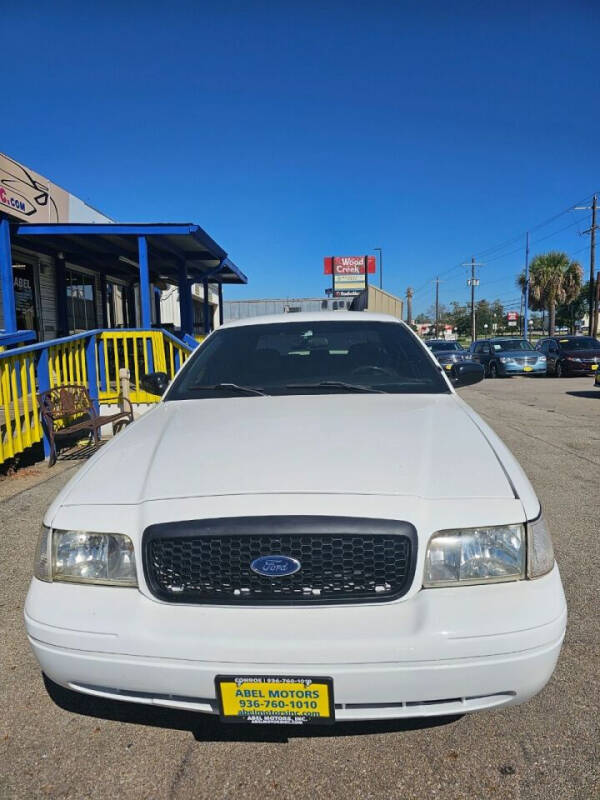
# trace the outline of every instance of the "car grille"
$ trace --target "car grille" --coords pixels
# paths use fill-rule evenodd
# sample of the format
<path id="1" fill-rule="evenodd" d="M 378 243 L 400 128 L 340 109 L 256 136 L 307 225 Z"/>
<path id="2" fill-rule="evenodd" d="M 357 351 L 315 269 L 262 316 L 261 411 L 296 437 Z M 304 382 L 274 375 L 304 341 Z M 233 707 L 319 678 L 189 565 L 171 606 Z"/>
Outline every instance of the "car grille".
<path id="1" fill-rule="evenodd" d="M 143 533 L 143 555 L 145 577 L 151 592 L 164 601 L 203 604 L 265 605 L 269 604 L 298 605 L 384 601 L 398 598 L 408 590 L 414 573 L 417 544 L 415 528 L 406 522 L 356 518 L 302 517 L 257 517 L 191 521 L 152 526 Z M 255 559 L 267 555 L 284 555 L 298 560 L 301 566 L 298 572 L 282 577 L 263 576 L 254 572 L 249 566 Z"/>
<path id="2" fill-rule="evenodd" d="M 531 357 L 515 357 L 514 361 L 520 365 L 535 365 L 537 362 L 537 356 L 533 356 Z"/>

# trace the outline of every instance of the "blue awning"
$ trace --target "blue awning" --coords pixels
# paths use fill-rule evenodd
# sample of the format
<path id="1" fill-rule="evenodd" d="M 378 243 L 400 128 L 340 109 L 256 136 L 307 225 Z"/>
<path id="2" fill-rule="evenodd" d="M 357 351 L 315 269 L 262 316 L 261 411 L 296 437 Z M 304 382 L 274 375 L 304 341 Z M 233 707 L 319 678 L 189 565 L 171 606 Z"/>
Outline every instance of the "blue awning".
<path id="1" fill-rule="evenodd" d="M 185 264 L 188 278 L 198 282 L 207 281 L 224 284 L 247 284 L 247 277 L 228 257 L 227 253 L 198 225 L 191 223 L 103 223 L 99 224 L 79 223 L 50 223 L 46 224 L 14 224 L 15 243 L 55 256 L 61 252 L 66 260 L 115 274 L 130 275 L 132 267 L 138 267 L 138 237 L 145 237 L 148 250 L 148 264 L 152 280 L 164 280 L 176 283 L 180 274 L 181 264 Z"/>

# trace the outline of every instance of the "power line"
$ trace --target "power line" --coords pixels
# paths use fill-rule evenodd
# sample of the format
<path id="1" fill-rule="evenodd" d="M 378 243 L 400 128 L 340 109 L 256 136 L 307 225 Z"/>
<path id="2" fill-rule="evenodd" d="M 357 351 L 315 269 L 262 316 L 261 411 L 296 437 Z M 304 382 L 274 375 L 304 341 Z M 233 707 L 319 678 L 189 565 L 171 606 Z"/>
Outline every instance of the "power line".
<path id="1" fill-rule="evenodd" d="M 523 238 L 527 232 L 523 232 L 500 243 L 485 249 L 476 252 L 474 257 L 485 257 L 494 254 L 492 258 L 486 258 L 487 262 L 499 260 L 524 251 L 522 246 L 505 253 L 498 252 Z M 530 233 L 540 230 L 575 209 L 579 204 L 587 202 L 593 198 L 594 194 L 588 194 L 587 196 L 570 205 L 566 208 L 530 228 Z M 538 239 L 534 243 L 542 242 L 576 225 L 580 224 L 580 220 L 576 220 Z M 446 271 L 439 274 L 436 279 L 447 277 L 456 271 L 464 268 L 465 264 L 461 262 L 449 267 Z M 431 284 L 431 277 L 414 291 L 413 298 L 425 291 Z M 580 252 L 586 248 L 582 248 L 573 254 Z"/>

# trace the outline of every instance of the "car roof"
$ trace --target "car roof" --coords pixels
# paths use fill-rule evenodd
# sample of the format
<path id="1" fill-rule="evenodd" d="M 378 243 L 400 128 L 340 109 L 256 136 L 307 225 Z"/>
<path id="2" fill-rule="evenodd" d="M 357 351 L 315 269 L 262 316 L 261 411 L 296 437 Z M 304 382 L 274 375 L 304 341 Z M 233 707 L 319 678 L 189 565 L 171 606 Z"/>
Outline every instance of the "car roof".
<path id="1" fill-rule="evenodd" d="M 375 321 L 399 324 L 408 327 L 405 323 L 393 316 L 386 314 L 360 311 L 356 312 L 339 310 L 338 311 L 297 312 L 251 317 L 229 321 L 218 329 L 234 327 L 281 323 L 294 323 L 328 321 L 340 322 L 349 321 L 366 323 Z"/>

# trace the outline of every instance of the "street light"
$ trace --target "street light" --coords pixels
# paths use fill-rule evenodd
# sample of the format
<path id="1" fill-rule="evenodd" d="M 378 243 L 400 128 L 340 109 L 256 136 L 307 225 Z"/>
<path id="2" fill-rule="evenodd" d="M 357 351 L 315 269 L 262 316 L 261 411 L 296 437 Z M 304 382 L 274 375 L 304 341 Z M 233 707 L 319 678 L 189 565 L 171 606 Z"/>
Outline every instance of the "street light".
<path id="1" fill-rule="evenodd" d="M 379 286 L 381 290 L 382 288 L 382 248 L 378 247 L 376 247 L 372 249 L 379 252 Z"/>

